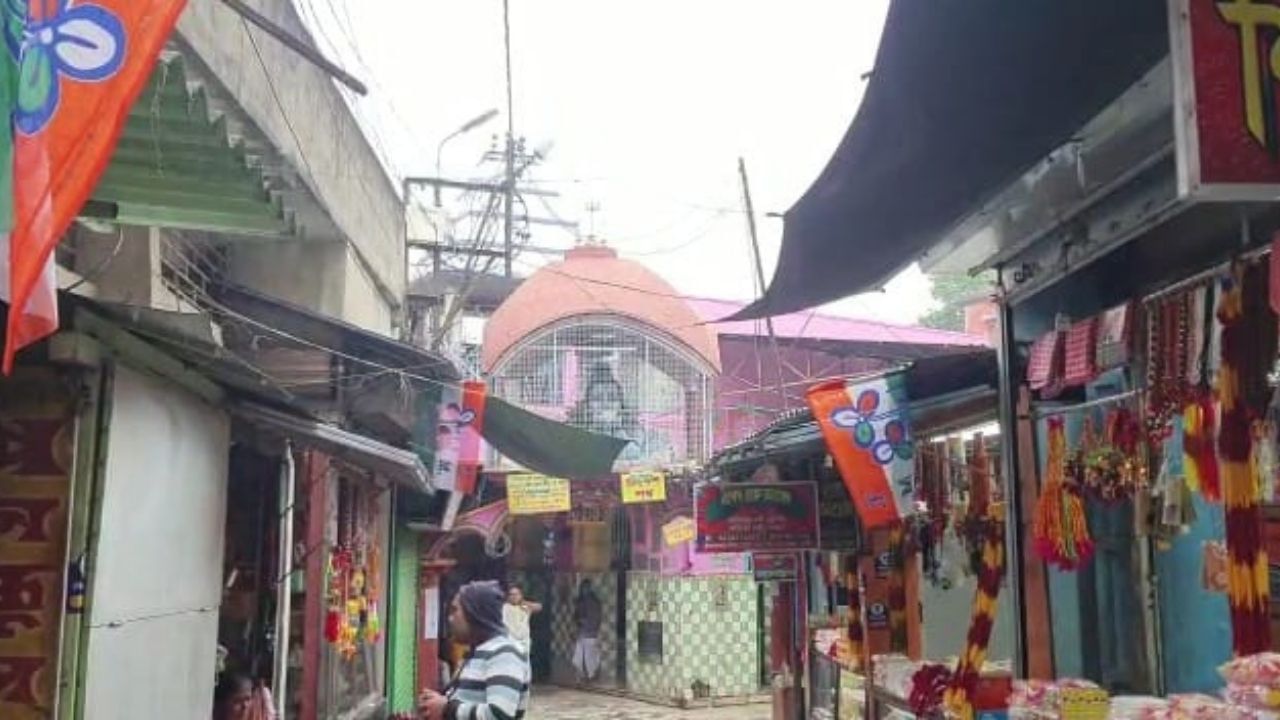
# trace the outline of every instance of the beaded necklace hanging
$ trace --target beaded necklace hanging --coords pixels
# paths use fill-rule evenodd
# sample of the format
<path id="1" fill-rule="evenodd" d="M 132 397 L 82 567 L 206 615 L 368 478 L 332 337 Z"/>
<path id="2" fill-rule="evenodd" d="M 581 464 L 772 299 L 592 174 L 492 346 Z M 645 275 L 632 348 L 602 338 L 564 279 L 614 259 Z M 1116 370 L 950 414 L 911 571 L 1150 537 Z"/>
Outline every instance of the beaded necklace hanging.
<path id="1" fill-rule="evenodd" d="M 1148 337 L 1146 382 L 1148 398 L 1146 424 L 1149 438 L 1154 444 L 1163 439 L 1174 416 L 1182 411 L 1187 392 L 1189 297 L 1185 292 L 1152 304 L 1148 308 Z"/>
<path id="2" fill-rule="evenodd" d="M 1095 548 L 1089 533 L 1081 494 L 1073 478 L 1069 483 L 1067 476 L 1068 463 L 1065 432 L 1062 417 L 1048 419 L 1048 447 L 1045 482 L 1037 503 L 1033 526 L 1034 547 L 1038 555 L 1048 563 L 1064 570 L 1076 570 L 1088 561 Z"/>

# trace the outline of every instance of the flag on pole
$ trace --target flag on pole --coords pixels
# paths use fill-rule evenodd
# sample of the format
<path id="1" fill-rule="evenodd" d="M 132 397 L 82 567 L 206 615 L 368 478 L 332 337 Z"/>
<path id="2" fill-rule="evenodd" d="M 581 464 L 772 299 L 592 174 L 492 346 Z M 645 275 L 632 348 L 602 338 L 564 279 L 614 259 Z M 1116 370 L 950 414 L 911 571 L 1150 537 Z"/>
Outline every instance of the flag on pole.
<path id="1" fill-rule="evenodd" d="M 0 132 L 0 287 L 0 299 L 10 303 L 3 350 L 3 372 L 10 372 L 17 350 L 57 331 L 54 249 L 92 191 L 106 167 L 133 102 L 141 92 L 185 4 L 185 0 L 0 0 L 4 46 L 0 51 L 0 107 L 9 117 L 9 132 Z"/>
<path id="2" fill-rule="evenodd" d="M 821 429 L 826 445 L 865 526 L 871 528 L 888 525 L 911 514 L 914 498 L 914 451 L 906 409 L 905 376 L 900 372 L 892 372 L 875 378 L 861 381 L 836 380 L 812 387 L 807 394 L 807 402 Z"/>

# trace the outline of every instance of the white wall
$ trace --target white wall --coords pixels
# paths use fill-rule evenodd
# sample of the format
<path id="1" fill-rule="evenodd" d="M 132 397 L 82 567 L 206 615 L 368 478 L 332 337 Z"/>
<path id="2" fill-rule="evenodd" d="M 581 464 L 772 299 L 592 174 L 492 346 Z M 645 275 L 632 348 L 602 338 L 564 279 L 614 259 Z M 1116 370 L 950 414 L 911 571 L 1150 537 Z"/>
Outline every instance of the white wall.
<path id="1" fill-rule="evenodd" d="M 215 675 L 218 608 L 220 604 L 229 434 L 227 413 L 209 406 L 174 385 L 118 365 L 114 376 L 98 531 L 90 574 L 88 660 L 86 671 L 85 716 L 88 720 L 156 718 L 209 718 Z"/>
<path id="2" fill-rule="evenodd" d="M 342 302 L 340 309 L 323 311 L 384 333 L 382 316 L 391 314 L 390 304 L 401 302 L 406 291 L 405 212 L 396 187 L 330 76 L 291 50 L 257 30 L 253 31 L 262 60 L 249 41 L 244 20 L 218 0 L 191 0 L 179 21 L 177 33 L 230 92 L 243 110 L 299 172 L 353 248 L 358 250 L 390 297 L 382 297 L 351 254 L 333 259 L 346 267 L 342 279 L 324 278 L 351 286 L 352 290 L 340 289 L 336 295 Z M 297 37 L 310 37 L 292 3 L 278 0 L 246 0 L 248 4 Z M 282 263 L 271 270 L 285 274 L 292 272 Z M 253 285 L 270 294 L 272 285 Z M 272 75 L 269 83 L 264 63 Z M 366 276 L 357 281 L 356 272 Z"/>

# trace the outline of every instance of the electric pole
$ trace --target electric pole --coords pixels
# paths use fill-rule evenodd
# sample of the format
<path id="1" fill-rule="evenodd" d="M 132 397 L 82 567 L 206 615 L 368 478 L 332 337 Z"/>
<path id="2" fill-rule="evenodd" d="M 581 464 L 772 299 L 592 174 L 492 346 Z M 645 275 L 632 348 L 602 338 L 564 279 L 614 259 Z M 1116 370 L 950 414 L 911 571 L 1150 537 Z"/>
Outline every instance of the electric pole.
<path id="1" fill-rule="evenodd" d="M 506 89 L 507 113 L 507 128 L 505 152 L 504 193 L 504 276 L 510 278 L 513 274 L 513 246 L 514 200 L 516 176 L 513 86 L 511 52 L 510 0 L 503 0 L 503 13 Z"/>
<path id="2" fill-rule="evenodd" d="M 756 279 L 761 295 L 765 292 L 766 286 L 752 200 L 750 192 L 748 177 L 744 158 L 739 157 L 738 166 L 743 196 L 744 210 L 747 222 L 749 239 L 753 257 Z M 778 376 L 778 391 L 785 409 L 790 409 L 789 400 L 786 394 L 782 359 L 771 316 L 765 316 L 765 322 L 768 336 L 774 352 Z"/>

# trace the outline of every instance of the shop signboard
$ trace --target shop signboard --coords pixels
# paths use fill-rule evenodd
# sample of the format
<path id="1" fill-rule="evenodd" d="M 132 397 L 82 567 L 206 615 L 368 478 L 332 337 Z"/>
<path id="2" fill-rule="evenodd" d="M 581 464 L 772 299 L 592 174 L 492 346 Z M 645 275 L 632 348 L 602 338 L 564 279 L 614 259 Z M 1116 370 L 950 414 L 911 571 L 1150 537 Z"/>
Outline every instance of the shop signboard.
<path id="1" fill-rule="evenodd" d="M 739 554 L 726 554 L 720 553 L 712 554 L 692 553 L 690 559 L 688 573 L 694 576 L 710 576 L 745 575 L 751 571 L 750 555 L 745 553 Z"/>
<path id="2" fill-rule="evenodd" d="M 780 552 L 817 549 L 819 542 L 817 511 L 817 492 L 815 483 L 745 483 L 732 485 L 704 484 L 695 489 L 696 551 L 702 553 Z"/>
<path id="3" fill-rule="evenodd" d="M 753 556 L 753 574 L 756 582 L 784 582 L 795 581 L 798 577 L 798 557 L 793 554 L 774 554 L 760 553 Z"/>
<path id="4" fill-rule="evenodd" d="M 64 582 L 69 501 L 71 441 L 70 403 L 63 384 L 53 373 L 21 372 L 0 387 L 0 717 L 13 720 L 48 718 L 47 709 L 54 707 L 57 687 L 60 636 L 64 606 L 64 587 L 72 591 L 65 604 L 67 613 L 83 612 L 83 585 L 75 573 L 70 584 Z"/>
<path id="5" fill-rule="evenodd" d="M 664 473 L 658 472 L 632 472 L 622 474 L 620 479 L 621 487 L 621 496 L 623 504 L 635 504 L 665 502 L 666 498 L 666 477 Z"/>
<path id="6" fill-rule="evenodd" d="M 565 479 L 533 474 L 514 474 L 507 477 L 507 496 L 508 512 L 512 515 L 530 515 L 568 512 L 572 509 L 570 482 Z"/>
<path id="7" fill-rule="evenodd" d="M 1179 190 L 1182 196 L 1198 200 L 1241 202 L 1274 200 L 1280 196 L 1280 107 L 1276 100 L 1280 87 L 1280 51 L 1280 6 L 1269 0 L 1170 0 L 1171 55 L 1173 66 L 1175 120 Z"/>
<path id="8" fill-rule="evenodd" d="M 696 536 L 696 530 L 694 520 L 686 516 L 682 516 L 674 519 L 662 526 L 662 534 L 664 545 L 668 547 L 673 547 L 693 541 Z"/>

